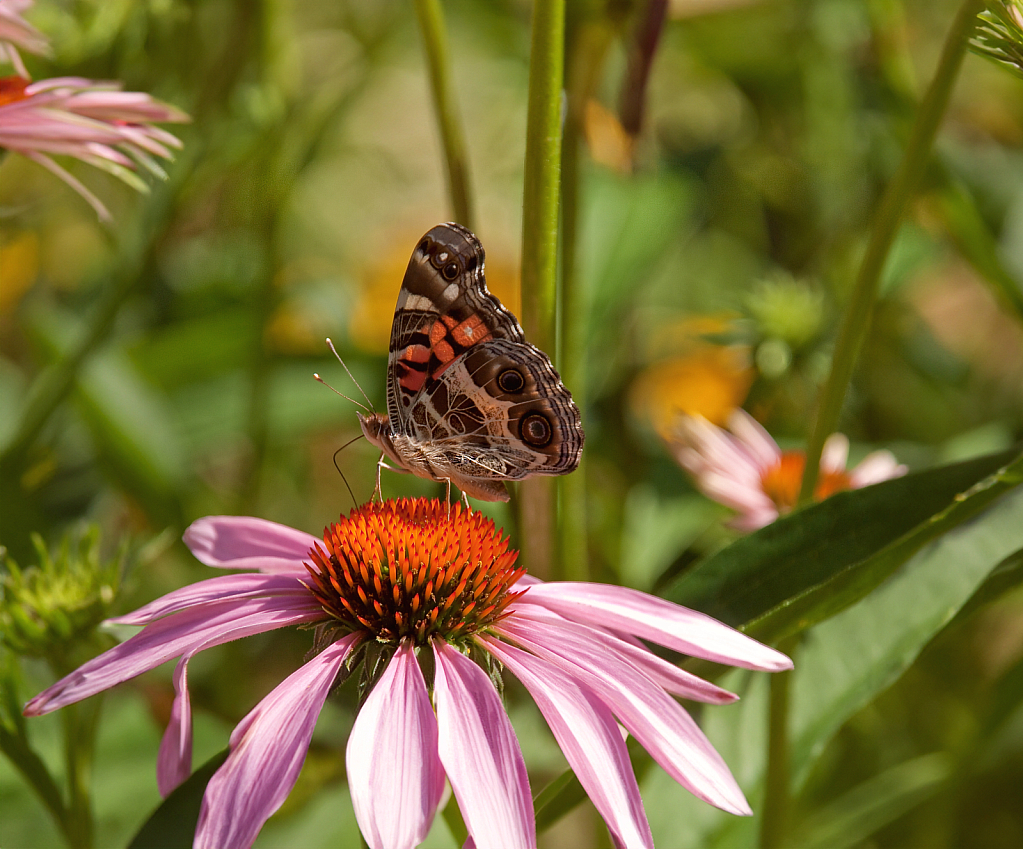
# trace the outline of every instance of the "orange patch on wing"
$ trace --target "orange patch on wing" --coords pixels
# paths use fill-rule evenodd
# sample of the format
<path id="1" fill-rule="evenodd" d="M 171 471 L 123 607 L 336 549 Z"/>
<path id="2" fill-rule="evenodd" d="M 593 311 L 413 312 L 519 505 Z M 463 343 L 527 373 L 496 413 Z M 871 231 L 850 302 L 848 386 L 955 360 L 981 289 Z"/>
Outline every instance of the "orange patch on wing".
<path id="1" fill-rule="evenodd" d="M 492 336 L 478 315 L 474 314 L 451 329 L 451 335 L 458 344 L 464 347 L 469 347 L 484 341 Z"/>
<path id="2" fill-rule="evenodd" d="M 418 363 L 423 363 L 428 361 L 430 356 L 430 349 L 422 345 L 408 345 L 400 360 Z"/>
<path id="3" fill-rule="evenodd" d="M 444 325 L 451 318 L 446 316 L 434 323 L 430 331 L 431 351 L 440 362 L 442 367 L 434 372 L 435 377 L 445 369 L 455 358 L 455 353 L 450 343 L 446 339 L 448 328 Z"/>
<path id="4" fill-rule="evenodd" d="M 408 369 L 399 379 L 399 383 L 401 387 L 411 393 L 415 393 L 419 391 L 425 382 L 426 377 L 426 373 L 412 369 Z"/>

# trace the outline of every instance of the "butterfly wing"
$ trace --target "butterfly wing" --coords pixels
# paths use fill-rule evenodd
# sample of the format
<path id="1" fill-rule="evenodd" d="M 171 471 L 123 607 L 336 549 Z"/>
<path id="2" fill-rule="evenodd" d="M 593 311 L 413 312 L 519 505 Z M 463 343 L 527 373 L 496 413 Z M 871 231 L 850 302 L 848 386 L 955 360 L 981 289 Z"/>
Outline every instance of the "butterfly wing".
<path id="1" fill-rule="evenodd" d="M 471 232 L 458 224 L 440 224 L 425 235 L 411 257 L 398 298 L 389 351 L 387 396 L 389 425 L 396 442 L 406 446 L 391 454 L 404 467 L 439 480 L 448 480 L 469 494 L 487 500 L 508 500 L 503 481 L 521 479 L 535 474 L 556 475 L 573 471 L 579 463 L 584 439 L 579 411 L 546 354 L 527 342 L 518 321 L 486 288 L 483 247 Z M 410 462 L 412 444 L 415 448 L 415 462 Z"/>
<path id="2" fill-rule="evenodd" d="M 442 452 L 458 478 L 481 481 L 519 480 L 534 475 L 559 475 L 573 471 L 579 464 L 584 438 L 579 411 L 546 354 L 529 343 L 494 338 L 480 344 L 457 358 L 438 378 L 427 382 L 413 406 L 412 426 L 420 437 Z"/>
<path id="3" fill-rule="evenodd" d="M 395 432 L 410 436 L 415 434 L 411 425 L 412 407 L 428 381 L 436 381 L 456 359 L 474 346 L 493 339 L 525 343 L 524 335 L 516 319 L 487 289 L 484 275 L 485 253 L 479 240 L 467 229 L 455 223 L 446 223 L 433 228 L 421 239 L 410 259 L 398 298 L 389 346 L 387 392 L 388 415 Z"/>

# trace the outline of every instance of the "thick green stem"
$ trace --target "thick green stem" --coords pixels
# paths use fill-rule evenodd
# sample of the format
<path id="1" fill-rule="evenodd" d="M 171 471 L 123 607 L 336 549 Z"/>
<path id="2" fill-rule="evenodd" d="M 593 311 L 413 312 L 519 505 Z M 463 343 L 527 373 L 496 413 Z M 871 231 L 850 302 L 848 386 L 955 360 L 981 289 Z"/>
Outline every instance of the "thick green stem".
<path id="1" fill-rule="evenodd" d="M 414 0 L 425 49 L 433 100 L 446 161 L 449 192 L 455 220 L 473 230 L 473 206 L 469 182 L 466 146 L 458 113 L 451 77 L 450 54 L 440 0 Z"/>
<path id="2" fill-rule="evenodd" d="M 42 760 L 34 751 L 25 737 L 0 723 L 0 750 L 16 767 L 37 796 L 41 800 L 69 844 L 71 843 L 71 831 L 66 807 L 59 788 Z"/>
<path id="3" fill-rule="evenodd" d="M 549 0 L 534 4 L 530 61 L 524 184 L 522 251 L 522 316 L 526 335 L 544 351 L 556 351 L 555 331 L 558 231 L 562 126 L 562 92 L 564 72 L 564 0 Z"/>
<path id="4" fill-rule="evenodd" d="M 843 401 L 861 347 L 867 331 L 885 261 L 896 234 L 906 205 L 915 190 L 928 163 L 936 132 L 947 107 L 950 95 L 979 12 L 984 8 L 983 0 L 964 0 L 947 36 L 936 73 L 920 105 L 902 161 L 884 195 L 874 220 L 868 244 L 838 336 L 829 377 L 823 391 L 807 450 L 807 458 L 800 495 L 800 503 L 810 502 L 816 483 L 824 441 L 837 427 Z"/>
<path id="5" fill-rule="evenodd" d="M 562 270 L 560 300 L 558 307 L 558 334 L 561 348 L 556 352 L 562 377 L 578 406 L 584 410 L 586 398 L 585 339 L 587 303 L 578 275 L 577 252 L 579 232 L 580 184 L 583 125 L 586 104 L 594 89 L 615 31 L 602 18 L 596 21 L 584 20 L 569 28 L 566 93 L 567 105 L 562 158 Z M 570 580 L 588 580 L 590 576 L 587 552 L 586 514 L 586 474 L 585 454 L 579 468 L 572 474 L 558 479 L 557 494 L 561 520 L 558 530 L 557 577 Z"/>
<path id="6" fill-rule="evenodd" d="M 564 70 L 565 0 L 549 0 L 533 5 L 524 177 L 522 254 L 522 318 L 527 337 L 545 351 L 556 355 L 557 262 L 561 152 L 562 91 Z M 530 529 L 522 538 L 524 562 L 539 575 L 549 576 L 552 562 L 555 501 L 550 478 L 534 478 L 521 485 L 521 527 Z"/>
<path id="7" fill-rule="evenodd" d="M 790 801 L 789 738 L 789 712 L 792 671 L 773 673 L 770 680 L 768 756 L 760 829 L 760 849 L 779 849 L 785 845 Z M 795 646 L 796 639 L 792 637 L 778 648 L 790 655 Z"/>
<path id="8" fill-rule="evenodd" d="M 67 810 L 68 824 L 67 835 L 72 849 L 92 849 L 94 837 L 94 825 L 91 802 L 91 783 L 94 748 L 100 710 L 101 698 L 96 698 L 90 702 L 67 706 L 63 711 L 65 742 L 65 755 L 68 789 L 68 803 Z"/>

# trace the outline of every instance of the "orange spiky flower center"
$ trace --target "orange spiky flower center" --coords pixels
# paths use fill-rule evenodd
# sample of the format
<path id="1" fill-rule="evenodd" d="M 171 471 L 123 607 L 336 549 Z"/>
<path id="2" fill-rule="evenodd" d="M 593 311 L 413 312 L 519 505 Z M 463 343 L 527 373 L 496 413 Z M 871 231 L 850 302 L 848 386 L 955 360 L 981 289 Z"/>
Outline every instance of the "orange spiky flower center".
<path id="1" fill-rule="evenodd" d="M 777 507 L 780 513 L 788 512 L 794 507 L 798 499 L 806 460 L 804 451 L 785 451 L 776 464 L 765 470 L 761 476 L 761 487 Z M 839 491 L 851 489 L 851 479 L 846 471 L 834 471 L 821 469 L 814 492 L 815 500 L 820 501 Z"/>
<path id="2" fill-rule="evenodd" d="M 360 631 L 379 642 L 394 645 L 407 638 L 420 647 L 436 636 L 457 644 L 501 619 L 509 602 L 519 594 L 509 590 L 526 570 L 514 566 L 518 551 L 508 549 L 508 541 L 487 517 L 434 499 L 405 499 L 363 505 L 325 529 L 322 548 L 318 543 L 310 552 L 311 564 L 305 564 L 311 580 L 307 584 L 327 614 L 346 632 Z"/>

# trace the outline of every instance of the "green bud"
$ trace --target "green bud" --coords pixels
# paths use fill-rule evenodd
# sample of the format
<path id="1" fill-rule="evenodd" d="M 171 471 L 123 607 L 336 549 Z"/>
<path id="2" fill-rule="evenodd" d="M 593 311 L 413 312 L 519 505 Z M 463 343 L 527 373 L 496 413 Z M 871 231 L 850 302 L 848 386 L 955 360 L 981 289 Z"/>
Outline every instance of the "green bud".
<path id="1" fill-rule="evenodd" d="M 68 655 L 75 646 L 89 639 L 96 626 L 108 616 L 120 585 L 123 557 L 103 562 L 99 557 L 99 527 L 91 526 L 82 532 L 65 535 L 58 549 L 51 553 L 37 533 L 32 536 L 38 564 L 22 570 L 6 553 L 6 549 L 0 547 L 0 641 L 18 655 L 50 658 Z"/>
<path id="2" fill-rule="evenodd" d="M 780 272 L 756 283 L 747 298 L 746 305 L 763 338 L 779 340 L 794 351 L 804 346 L 818 336 L 823 322 L 823 295 L 807 283 L 795 279 L 790 275 Z"/>

